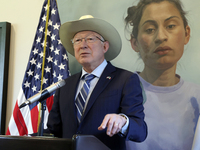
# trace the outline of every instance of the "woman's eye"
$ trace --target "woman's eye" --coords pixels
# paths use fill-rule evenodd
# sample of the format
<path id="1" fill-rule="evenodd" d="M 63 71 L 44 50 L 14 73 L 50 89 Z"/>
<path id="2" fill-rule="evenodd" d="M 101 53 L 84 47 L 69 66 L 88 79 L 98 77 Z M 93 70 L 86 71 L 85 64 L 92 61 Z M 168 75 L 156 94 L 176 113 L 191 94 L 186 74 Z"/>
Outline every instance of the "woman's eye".
<path id="1" fill-rule="evenodd" d="M 150 29 L 146 29 L 145 32 L 148 34 L 150 34 L 154 32 L 156 30 L 152 28 L 148 28 Z"/>
<path id="2" fill-rule="evenodd" d="M 172 29 L 176 26 L 174 25 L 168 25 L 167 27 L 168 29 Z"/>

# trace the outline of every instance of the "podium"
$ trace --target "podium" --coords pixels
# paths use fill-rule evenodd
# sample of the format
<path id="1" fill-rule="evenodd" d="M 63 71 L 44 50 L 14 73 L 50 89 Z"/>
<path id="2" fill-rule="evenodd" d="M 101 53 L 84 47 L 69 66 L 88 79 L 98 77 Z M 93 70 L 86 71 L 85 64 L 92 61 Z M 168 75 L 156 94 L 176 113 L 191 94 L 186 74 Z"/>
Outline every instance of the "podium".
<path id="1" fill-rule="evenodd" d="M 111 150 L 98 139 L 94 136 L 90 135 L 75 135 L 71 138 L 73 139 L 60 138 L 48 137 L 43 136 L 39 137 L 40 136 L 35 137 L 19 136 L 12 136 L 0 135 L 0 149 L 3 150 L 91 150 Z"/>

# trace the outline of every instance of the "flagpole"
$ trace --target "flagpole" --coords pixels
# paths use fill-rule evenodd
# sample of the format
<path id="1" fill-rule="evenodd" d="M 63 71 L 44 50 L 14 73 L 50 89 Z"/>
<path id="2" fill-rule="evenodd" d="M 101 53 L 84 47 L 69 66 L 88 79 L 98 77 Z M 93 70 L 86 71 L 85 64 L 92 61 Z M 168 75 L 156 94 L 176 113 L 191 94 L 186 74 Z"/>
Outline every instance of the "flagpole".
<path id="1" fill-rule="evenodd" d="M 48 24 L 49 16 L 50 0 L 48 0 L 47 7 L 47 14 L 46 18 L 45 33 L 45 38 L 44 42 L 43 57 L 42 69 L 41 80 L 41 84 L 40 91 L 44 90 L 43 89 L 43 85 L 44 69 L 45 62 L 46 50 L 47 34 Z M 47 104 L 41 103 L 39 105 L 38 121 L 38 132 L 39 130 L 42 116 L 41 115 L 41 109 L 43 114 L 44 110 L 44 107 L 46 107 L 46 105 Z M 43 106 L 44 104 L 45 106 Z M 46 111 L 46 108 L 45 109 Z"/>

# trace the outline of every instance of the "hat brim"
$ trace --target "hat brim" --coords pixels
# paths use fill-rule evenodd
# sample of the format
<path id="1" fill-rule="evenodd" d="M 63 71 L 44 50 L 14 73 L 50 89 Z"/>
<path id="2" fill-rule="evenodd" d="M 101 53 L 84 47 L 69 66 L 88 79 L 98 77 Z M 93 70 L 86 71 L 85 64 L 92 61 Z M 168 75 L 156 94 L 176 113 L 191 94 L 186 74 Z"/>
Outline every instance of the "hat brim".
<path id="1" fill-rule="evenodd" d="M 71 41 L 76 33 L 83 31 L 93 31 L 101 35 L 105 40 L 109 42 L 109 48 L 107 52 L 105 54 L 105 59 L 108 61 L 112 60 L 116 57 L 117 57 L 121 50 L 122 44 L 121 38 L 117 30 L 109 23 L 101 19 L 95 18 L 89 18 L 87 19 L 79 20 L 75 21 L 67 22 L 61 25 L 59 32 L 60 37 L 62 44 L 67 51 L 72 55 L 74 56 L 74 52 L 73 45 Z"/>

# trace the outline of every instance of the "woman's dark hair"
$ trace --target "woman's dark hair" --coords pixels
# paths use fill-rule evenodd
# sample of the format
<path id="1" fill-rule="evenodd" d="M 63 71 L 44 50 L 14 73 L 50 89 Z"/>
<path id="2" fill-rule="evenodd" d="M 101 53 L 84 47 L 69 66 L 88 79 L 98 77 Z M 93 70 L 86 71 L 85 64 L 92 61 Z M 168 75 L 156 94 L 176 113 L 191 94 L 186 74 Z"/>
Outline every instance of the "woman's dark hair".
<path id="1" fill-rule="evenodd" d="M 152 3 L 158 3 L 163 1 L 167 1 L 174 4 L 179 11 L 181 16 L 183 20 L 184 25 L 185 29 L 188 24 L 188 22 L 185 16 L 186 12 L 182 9 L 182 4 L 180 0 L 140 0 L 138 4 L 136 5 L 138 6 L 133 6 L 128 8 L 127 10 L 127 14 L 128 14 L 125 19 L 126 24 L 126 28 L 128 25 L 133 26 L 133 27 L 132 31 L 131 36 L 137 39 L 138 33 L 138 28 L 141 18 L 142 17 L 144 8 L 148 5 Z"/>

